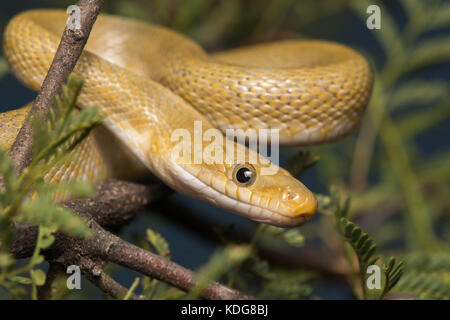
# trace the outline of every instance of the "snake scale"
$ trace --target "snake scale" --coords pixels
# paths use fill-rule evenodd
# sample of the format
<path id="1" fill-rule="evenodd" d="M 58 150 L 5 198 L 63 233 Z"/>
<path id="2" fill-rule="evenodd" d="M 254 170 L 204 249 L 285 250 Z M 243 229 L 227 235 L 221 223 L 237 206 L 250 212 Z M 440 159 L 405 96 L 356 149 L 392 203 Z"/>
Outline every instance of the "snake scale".
<path id="1" fill-rule="evenodd" d="M 201 163 L 182 161 L 173 152 L 180 142 L 171 140 L 173 131 L 181 128 L 194 135 L 195 122 L 201 122 L 203 131 L 210 129 L 279 129 L 280 145 L 308 145 L 332 141 L 347 135 L 357 127 L 371 94 L 373 77 L 369 64 L 363 56 L 352 49 L 336 43 L 316 40 L 293 40 L 252 46 L 209 55 L 197 44 L 183 36 L 165 28 L 110 15 L 99 15 L 85 49 L 73 72 L 86 80 L 78 100 L 78 108 L 99 105 L 107 119 L 73 150 L 75 156 L 62 165 L 51 169 L 44 177 L 49 181 L 77 179 L 95 184 L 110 177 L 131 178 L 144 175 L 149 171 L 175 190 L 253 220 L 284 227 L 301 225 L 313 217 L 318 206 L 314 194 L 285 170 L 272 164 L 262 163 L 249 163 L 248 159 L 255 155 L 255 151 L 229 140 L 221 133 L 214 138 L 224 147 L 211 153 L 222 151 L 229 161 L 217 164 L 206 156 Z M 57 10 L 32 10 L 17 15 L 9 23 L 4 34 L 4 51 L 12 73 L 27 86 L 35 90 L 39 89 L 50 65 L 67 19 L 67 13 Z M 27 106 L 0 115 L 0 138 L 2 146 L 9 149 L 29 109 Z M 195 152 L 205 152 L 209 144 L 194 144 L 190 148 Z M 268 165 L 277 167 L 275 174 L 262 174 L 263 168 Z M 224 146 L 230 143 L 236 147 L 232 152 Z"/>

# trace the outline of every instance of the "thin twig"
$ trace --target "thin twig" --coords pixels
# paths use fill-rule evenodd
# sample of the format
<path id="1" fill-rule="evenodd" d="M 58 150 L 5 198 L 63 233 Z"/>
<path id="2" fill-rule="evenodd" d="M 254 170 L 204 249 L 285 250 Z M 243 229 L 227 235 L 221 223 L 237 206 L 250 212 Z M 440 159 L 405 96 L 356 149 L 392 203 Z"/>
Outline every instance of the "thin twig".
<path id="1" fill-rule="evenodd" d="M 106 253 L 109 261 L 114 262 L 146 275 L 156 278 L 172 285 L 188 293 L 195 286 L 196 278 L 193 272 L 161 256 L 157 255 L 135 246 L 119 238 L 117 238 L 109 247 Z M 254 299 L 252 297 L 213 281 L 202 293 L 201 297 L 205 299 L 216 300 L 241 300 Z"/>
<path id="2" fill-rule="evenodd" d="M 112 297 L 118 299 L 122 299 L 128 294 L 128 289 L 124 287 L 117 282 L 112 278 L 105 273 L 100 267 L 95 267 L 95 268 L 85 271 L 84 274 L 89 281 L 95 285 L 103 291 Z M 129 297 L 129 299 L 134 300 L 144 300 L 145 296 L 132 293 Z"/>

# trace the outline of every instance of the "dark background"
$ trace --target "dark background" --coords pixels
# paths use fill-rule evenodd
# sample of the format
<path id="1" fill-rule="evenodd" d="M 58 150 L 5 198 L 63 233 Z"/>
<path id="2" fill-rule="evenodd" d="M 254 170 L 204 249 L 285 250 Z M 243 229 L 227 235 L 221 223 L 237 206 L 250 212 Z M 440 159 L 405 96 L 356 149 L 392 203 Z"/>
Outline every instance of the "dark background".
<path id="1" fill-rule="evenodd" d="M 377 35 L 366 28 L 365 23 L 349 5 L 350 1 L 198 1 L 148 1 L 115 1 L 105 0 L 104 12 L 124 15 L 168 26 L 193 38 L 210 51 L 214 51 L 254 43 L 301 37 L 325 39 L 339 42 L 355 48 L 367 56 L 376 70 L 383 68 L 388 58 L 384 48 L 377 40 Z M 129 240 L 136 233 L 144 234 L 148 227 L 161 233 L 170 243 L 172 260 L 194 270 L 207 261 L 219 244 L 209 239 L 207 235 L 213 233 L 213 227 L 234 224 L 238 230 L 253 230 L 255 223 L 177 193 L 164 199 L 147 212 L 140 214 L 121 234 Z M 309 148 L 321 156 L 321 163 L 302 175 L 301 181 L 314 192 L 326 194 L 331 184 L 336 184 L 365 201 L 364 194 L 370 194 L 373 186 L 392 187 L 392 193 L 402 197 L 402 189 L 395 182 L 383 184 L 392 174 L 388 157 L 384 152 L 383 143 L 376 140 L 373 146 L 373 156 L 365 186 L 361 189 L 351 187 L 350 174 L 352 159 L 358 134 L 355 134 L 335 144 Z M 425 130 L 421 130 L 404 140 L 405 147 L 411 160 L 413 170 L 441 157 L 445 163 L 448 158 L 450 130 L 448 112 L 444 112 Z M 381 229 L 372 235 L 383 243 L 387 250 L 413 250 L 403 232 L 405 209 L 401 208 L 380 224 L 370 227 L 373 222 L 370 218 L 367 224 L 369 230 Z M 36 93 L 29 90 L 15 80 L 12 74 L 0 73 L 0 112 L 20 107 L 33 99 Z M 450 63 L 445 60 L 402 75 L 392 88 L 412 80 L 449 83 Z M 67 1 L 4 1 L 0 6 L 0 32 L 12 16 L 24 10 L 35 8 L 65 8 L 73 2 Z M 426 201 L 433 204 L 434 222 L 445 221 L 444 225 L 435 228 L 436 235 L 446 242 L 448 238 L 448 203 L 445 198 L 448 194 L 448 182 L 440 180 L 434 186 L 439 189 L 440 197 L 426 196 Z M 314 283 L 314 291 L 323 298 L 352 298 L 351 292 L 342 280 L 327 278 Z M 410 19 L 399 1 L 384 1 L 385 8 L 392 17 L 399 30 L 403 29 Z M 433 103 L 388 110 L 397 125 L 415 112 L 433 109 Z M 321 223 L 319 214 L 311 226 L 305 226 L 306 247 L 311 247 L 326 242 L 315 234 Z M 450 39 L 449 27 L 429 31 L 419 37 L 418 41 L 435 37 Z M 120 282 L 128 287 L 136 275 L 113 266 L 111 271 L 118 272 Z M 285 163 L 299 148 L 282 149 L 281 166 Z M 439 99 L 448 101 L 449 93 L 448 89 Z M 355 212 L 356 216 L 364 222 L 365 213 Z M 448 169 L 440 179 L 448 177 Z M 96 291 L 92 291 L 94 297 L 100 294 Z M 301 254 L 293 249 L 292 255 Z M 383 236 L 390 235 L 384 242 Z M 443 42 L 443 48 L 449 45 Z"/>

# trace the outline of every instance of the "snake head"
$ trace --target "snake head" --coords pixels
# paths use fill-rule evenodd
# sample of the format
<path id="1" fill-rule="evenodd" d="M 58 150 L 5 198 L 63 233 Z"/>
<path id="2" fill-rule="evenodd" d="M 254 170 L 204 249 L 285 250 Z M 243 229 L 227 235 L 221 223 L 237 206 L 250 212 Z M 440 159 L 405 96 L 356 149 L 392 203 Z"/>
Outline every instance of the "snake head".
<path id="1" fill-rule="evenodd" d="M 212 163 L 192 164 L 177 162 L 172 172 L 176 177 L 177 183 L 171 187 L 181 192 L 212 204 L 223 209 L 256 221 L 282 227 L 293 227 L 301 225 L 310 220 L 315 214 L 317 207 L 317 201 L 313 193 L 287 171 L 271 163 L 267 164 L 251 164 L 247 162 L 237 162 L 230 164 L 218 164 Z M 271 167 L 270 174 L 266 172 L 269 165 Z"/>
<path id="2" fill-rule="evenodd" d="M 227 171 L 227 176 L 231 184 L 234 183 L 235 187 L 231 186 L 230 196 L 235 198 L 237 202 L 246 203 L 243 205 L 238 205 L 237 208 L 242 207 L 242 212 L 235 212 L 257 221 L 262 222 L 281 227 L 293 227 L 301 225 L 308 221 L 315 215 L 317 208 L 317 200 L 312 192 L 286 170 L 271 164 L 272 174 L 265 174 L 266 165 L 254 165 L 247 163 L 241 163 L 230 166 Z"/>

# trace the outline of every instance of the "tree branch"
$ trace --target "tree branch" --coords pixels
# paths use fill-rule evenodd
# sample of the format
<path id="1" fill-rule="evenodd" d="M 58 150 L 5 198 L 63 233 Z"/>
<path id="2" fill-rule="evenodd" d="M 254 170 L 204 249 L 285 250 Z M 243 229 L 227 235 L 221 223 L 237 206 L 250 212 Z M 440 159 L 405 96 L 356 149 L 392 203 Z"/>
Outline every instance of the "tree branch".
<path id="1" fill-rule="evenodd" d="M 97 197 L 93 199 L 77 199 L 66 201 L 65 206 L 78 213 L 88 215 L 103 227 L 109 229 L 114 229 L 122 226 L 130 222 L 136 215 L 137 210 L 141 209 L 155 200 L 160 198 L 165 195 L 169 194 L 171 191 L 167 186 L 159 182 L 148 185 L 139 184 L 120 180 L 109 179 L 103 182 L 99 187 Z"/>
<path id="2" fill-rule="evenodd" d="M 147 251 L 141 248 L 135 246 L 117 237 L 109 246 L 106 251 L 107 259 L 111 261 L 141 273 L 158 279 L 168 283 L 186 292 L 190 291 L 195 285 L 196 279 L 193 272 L 165 258 Z M 202 292 L 201 297 L 205 299 L 216 300 L 222 299 L 231 300 L 245 300 L 254 298 L 235 290 L 220 284 L 217 282 L 213 282 Z"/>
<path id="3" fill-rule="evenodd" d="M 127 295 L 128 289 L 124 287 L 117 282 L 112 278 L 105 273 L 100 265 L 95 264 L 92 260 L 86 258 L 86 262 L 81 265 L 80 267 L 83 273 L 88 280 L 102 290 L 103 292 L 108 294 L 112 297 L 118 299 L 122 299 Z M 130 297 L 131 300 L 144 300 L 145 296 L 141 295 L 137 295 L 133 293 Z M 94 266 L 87 268 L 86 264 Z"/>
<path id="4" fill-rule="evenodd" d="M 98 15 L 104 0 L 80 0 L 77 5 L 80 7 L 81 19 L 81 25 L 79 29 L 72 30 L 66 27 L 49 70 L 38 93 L 33 105 L 9 152 L 9 154 L 16 168 L 18 174 L 20 175 L 29 164 L 32 156 L 32 118 L 38 115 L 45 119 L 51 107 L 54 103 L 55 96 L 60 90 L 62 85 L 74 68 L 83 50 L 88 38 L 93 25 Z"/>
<path id="5" fill-rule="evenodd" d="M 106 292 L 116 297 L 120 297 L 124 291 L 103 273 L 101 266 L 104 261 L 113 262 L 168 283 L 186 292 L 190 291 L 195 285 L 195 276 L 193 272 L 163 257 L 144 250 L 125 241 L 102 228 L 97 222 L 88 215 L 80 214 L 88 223 L 93 233 L 91 237 L 85 239 L 71 237 L 59 232 L 55 234 L 55 243 L 51 248 L 44 251 L 44 255 L 49 263 L 57 263 L 66 267 L 70 265 L 78 265 L 86 277 Z M 22 244 L 34 244 L 37 231 L 37 226 L 20 227 L 16 232 L 16 238 L 13 244 L 11 252 L 15 255 L 19 252 L 21 258 L 31 255 L 33 251 L 32 245 L 26 251 Z M 214 282 L 203 291 L 202 297 L 206 299 L 254 299 L 238 291 Z"/>

